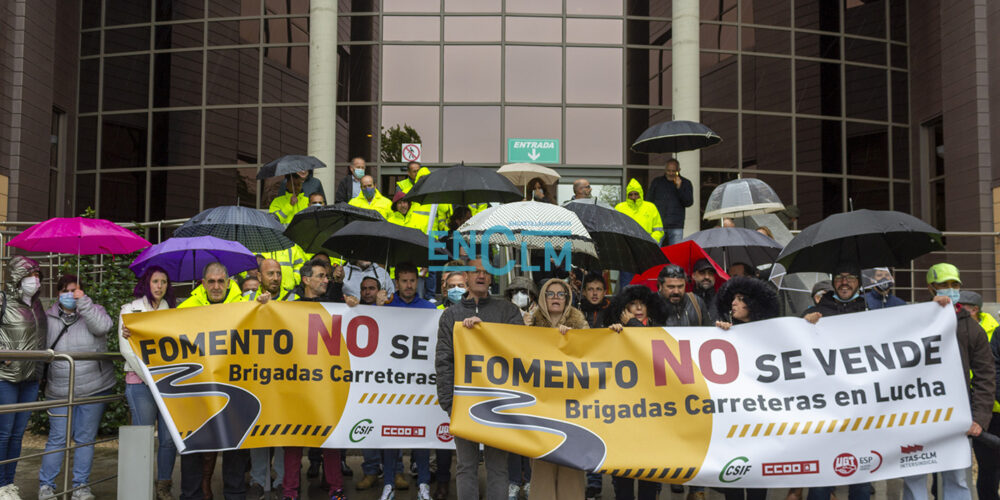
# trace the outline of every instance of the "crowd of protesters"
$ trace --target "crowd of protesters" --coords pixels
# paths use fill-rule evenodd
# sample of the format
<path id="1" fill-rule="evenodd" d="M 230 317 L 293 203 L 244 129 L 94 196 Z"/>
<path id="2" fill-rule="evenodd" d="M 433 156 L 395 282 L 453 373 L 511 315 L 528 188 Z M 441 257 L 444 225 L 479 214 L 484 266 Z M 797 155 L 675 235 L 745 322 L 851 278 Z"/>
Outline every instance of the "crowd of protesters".
<path id="1" fill-rule="evenodd" d="M 537 278 L 516 276 L 501 291 L 480 259 L 457 259 L 437 274 L 404 262 L 388 269 L 364 259 L 345 262 L 324 253 L 309 255 L 297 248 L 258 255 L 258 268 L 237 275 L 218 263 L 209 264 L 187 299 L 179 302 L 165 269 L 149 267 L 135 285 L 134 300 L 122 306 L 119 315 L 238 302 L 310 301 L 441 310 L 435 361 L 438 399 L 445 412 L 451 411 L 454 380 L 453 325 L 458 322 L 471 329 L 481 322 L 556 328 L 563 334 L 572 329 L 598 329 L 622 332 L 626 327 L 699 326 L 729 330 L 740 324 L 777 317 L 782 313 L 773 283 L 757 278 L 751 265 L 739 262 L 729 268 L 734 276 L 718 287 L 715 266 L 703 258 L 688 269 L 669 263 L 658 273 L 656 290 L 628 283 L 632 276 L 623 272 L 612 295 L 607 270 L 575 268 Z M 286 448 L 221 451 L 222 495 L 227 499 L 299 498 L 304 454 L 309 460 L 306 477 L 318 481 L 331 500 L 346 499 L 345 483 L 356 474 L 355 490 L 377 489 L 385 500 L 412 486 L 418 500 L 450 498 L 455 462 L 454 488 L 459 499 L 480 498 L 480 462 L 484 465 L 486 499 L 591 499 L 602 495 L 602 476 L 519 456 L 456 436 L 454 452 L 424 450 L 410 450 L 412 485 L 400 449 L 363 450 L 360 472 L 348 467 L 345 450 Z M 40 268 L 32 259 L 16 255 L 8 264 L 0 314 L 0 332 L 10 349 L 102 352 L 114 323 L 108 312 L 86 295 L 86 284 L 70 273 L 57 279 L 58 299 L 46 310 L 40 302 Z M 926 283 L 935 303 L 955 309 L 963 371 L 970 374 L 969 394 L 974 422 L 967 434 L 1000 433 L 1000 419 L 990 419 L 1000 406 L 995 400 L 1000 342 L 992 337 L 998 321 L 983 309 L 982 296 L 963 288 L 959 269 L 941 262 L 928 270 Z M 424 231 L 453 231 L 486 205 L 428 207 L 401 199 L 428 170 L 414 161 L 406 167 L 407 177 L 395 184 L 392 198 L 379 192 L 362 158 L 353 158 L 349 172 L 336 187 L 335 200 L 378 211 L 390 222 Z M 685 211 L 692 204 L 691 183 L 680 175 L 680 164 L 672 159 L 647 189 L 631 178 L 617 210 L 629 216 L 663 246 L 680 241 Z M 800 316 L 814 324 L 826 317 L 906 304 L 894 294 L 891 270 L 884 268 L 861 270 L 846 262 L 827 282 L 820 282 L 811 290 L 815 304 Z M 133 425 L 156 425 L 158 438 L 155 492 L 157 500 L 174 499 L 172 477 L 177 454 L 164 419 L 140 373 L 140 362 L 127 343 L 130 333 L 118 320 L 119 345 L 125 361 L 125 392 Z M 9 361 L 0 365 L 0 404 L 20 403 L 66 397 L 71 383 L 67 362 L 54 362 L 45 367 L 30 361 Z M 308 172 L 287 176 L 269 210 L 285 224 L 306 207 L 327 204 L 323 185 Z M 54 498 L 67 432 L 65 407 L 49 410 L 50 431 L 39 473 L 39 499 Z M 193 453 L 180 456 L 180 499 L 209 499 L 218 453 Z M 109 395 L 116 381 L 109 361 L 83 361 L 76 363 L 75 397 Z M 976 489 L 981 500 L 998 500 L 1000 457 L 995 449 L 977 444 L 974 451 L 980 465 Z M 28 412 L 0 414 L 0 460 L 19 458 Z M 73 442 L 93 443 L 104 408 L 103 402 L 73 407 Z M 649 500 L 661 494 L 661 483 L 614 477 L 604 498 Z M 72 499 L 94 499 L 88 485 L 94 447 L 81 445 L 73 450 Z M 964 470 L 942 473 L 943 500 L 971 499 Z M 533 179 L 525 187 L 526 199 L 553 204 L 554 195 L 541 179 Z M 927 498 L 925 476 L 904 479 L 904 500 Z M 727 500 L 764 500 L 767 489 L 719 489 Z M 0 465 L 0 490 L 12 488 L 17 461 Z M 874 492 L 869 482 L 849 486 L 850 500 L 867 500 Z M 586 178 L 573 182 L 574 201 L 590 199 L 592 190 Z M 830 500 L 833 487 L 808 488 L 808 500 Z M 705 488 L 688 487 L 686 500 L 705 500 Z M 804 491 L 792 488 L 786 495 L 798 500 Z M 448 271 L 450 265 L 474 270 Z"/>

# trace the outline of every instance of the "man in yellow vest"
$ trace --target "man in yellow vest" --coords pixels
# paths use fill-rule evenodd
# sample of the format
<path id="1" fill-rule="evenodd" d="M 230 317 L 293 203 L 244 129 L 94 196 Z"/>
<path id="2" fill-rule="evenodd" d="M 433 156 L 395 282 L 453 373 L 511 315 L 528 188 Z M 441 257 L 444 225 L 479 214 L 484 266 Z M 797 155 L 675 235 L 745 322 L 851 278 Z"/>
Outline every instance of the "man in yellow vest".
<path id="1" fill-rule="evenodd" d="M 997 499 L 997 489 L 1000 485 L 1000 458 L 994 449 L 974 439 L 972 444 L 979 467 L 979 473 L 976 484 L 980 500 Z M 963 309 L 968 310 L 972 318 L 977 321 L 986 333 L 993 351 L 995 362 L 1000 354 L 1000 338 L 993 340 L 998 323 L 992 315 L 982 311 L 982 298 L 980 294 L 972 291 L 961 290 L 959 296 L 959 303 Z M 996 435 L 1000 435 L 1000 402 L 993 401 L 992 418 L 986 432 Z"/>
<path id="2" fill-rule="evenodd" d="M 418 174 L 422 171 L 430 172 L 427 169 L 422 167 L 420 163 L 415 161 L 412 161 L 407 164 L 407 177 L 401 180 L 396 182 L 396 192 L 408 193 L 411 188 L 415 185 L 419 178 Z"/>
<path id="3" fill-rule="evenodd" d="M 618 204 L 615 209 L 620 212 L 626 214 L 634 220 L 659 244 L 664 234 L 660 213 L 655 204 L 644 200 L 643 187 L 634 177 L 628 184 L 626 190 L 626 200 Z M 634 275 L 627 272 L 621 271 L 619 277 L 619 290 L 629 283 Z"/>
<path id="4" fill-rule="evenodd" d="M 389 216 L 388 221 L 402 226 L 417 229 L 426 234 L 428 230 L 428 216 L 414 212 L 411 202 L 401 199 L 405 196 L 404 192 L 398 191 L 393 198 L 392 203 L 392 212 Z"/>
<path id="5" fill-rule="evenodd" d="M 204 267 L 202 283 L 194 289 L 190 297 L 180 304 L 177 308 L 187 308 L 245 301 L 239 285 L 229 277 L 227 269 L 221 263 L 213 262 Z M 223 492 L 226 497 L 244 496 L 247 487 L 245 472 L 250 460 L 249 450 L 243 449 L 223 451 Z M 210 461 L 214 470 L 215 453 L 192 453 L 181 455 L 181 496 L 185 498 L 200 498 L 205 468 L 205 462 Z"/>
<path id="6" fill-rule="evenodd" d="M 269 208 L 269 212 L 275 214 L 283 225 L 288 225 L 296 214 L 309 206 L 309 196 L 302 194 L 302 186 L 305 179 L 297 175 L 286 175 L 286 192 L 272 201 Z"/>
<path id="7" fill-rule="evenodd" d="M 380 193 L 375 186 L 373 176 L 367 175 L 361 179 L 361 192 L 354 198 L 350 200 L 349 204 L 357 207 L 375 210 L 379 212 L 387 221 L 390 217 L 392 212 L 391 201 Z"/>
<path id="8" fill-rule="evenodd" d="M 991 314 L 982 311 L 982 305 L 983 301 L 982 297 L 979 293 L 968 290 L 961 290 L 959 297 L 959 304 L 968 311 L 975 321 L 976 320 L 987 334 L 988 339 L 992 340 L 993 333 L 1000 324 Z M 994 411 L 997 411 L 997 405 Z"/>
<path id="9" fill-rule="evenodd" d="M 295 288 L 301 281 L 299 270 L 304 263 L 310 259 L 299 245 L 295 244 L 291 248 L 269 252 L 262 252 L 260 255 L 266 259 L 272 259 L 278 262 L 281 267 L 281 288 L 283 291 L 282 295 Z"/>

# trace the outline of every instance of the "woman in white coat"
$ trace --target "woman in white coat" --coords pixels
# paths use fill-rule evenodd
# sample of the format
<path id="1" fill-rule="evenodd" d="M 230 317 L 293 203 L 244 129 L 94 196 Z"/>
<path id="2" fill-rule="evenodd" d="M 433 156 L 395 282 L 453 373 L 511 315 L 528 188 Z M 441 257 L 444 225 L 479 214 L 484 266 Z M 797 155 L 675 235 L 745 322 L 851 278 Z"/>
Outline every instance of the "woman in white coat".
<path id="1" fill-rule="evenodd" d="M 158 422 L 157 430 L 159 445 L 157 459 L 156 492 L 157 500 L 171 500 L 171 477 L 176 455 L 176 448 L 172 440 L 163 417 L 160 413 L 150 390 L 140 375 L 142 365 L 127 340 L 130 334 L 119 317 L 119 348 L 125 360 L 126 378 L 126 396 L 131 412 L 132 425 L 153 425 Z M 120 314 L 123 316 L 127 314 L 169 309 L 177 306 L 169 278 L 165 270 L 157 266 L 153 266 L 147 269 L 137 284 L 134 291 L 135 300 L 122 306 Z"/>

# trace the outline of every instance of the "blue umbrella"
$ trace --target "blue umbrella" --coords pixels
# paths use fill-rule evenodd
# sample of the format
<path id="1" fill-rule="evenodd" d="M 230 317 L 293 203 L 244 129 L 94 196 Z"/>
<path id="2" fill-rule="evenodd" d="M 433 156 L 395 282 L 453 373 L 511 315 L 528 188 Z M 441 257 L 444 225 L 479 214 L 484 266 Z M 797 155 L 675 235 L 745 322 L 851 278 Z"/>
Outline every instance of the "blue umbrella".
<path id="1" fill-rule="evenodd" d="M 150 266 L 159 266 L 165 270 L 172 281 L 187 281 L 200 279 L 204 266 L 213 262 L 224 264 L 230 276 L 257 267 L 256 256 L 240 243 L 209 236 L 199 236 L 197 237 L 175 237 L 148 248 L 139 255 L 129 267 L 137 276 L 141 276 Z"/>

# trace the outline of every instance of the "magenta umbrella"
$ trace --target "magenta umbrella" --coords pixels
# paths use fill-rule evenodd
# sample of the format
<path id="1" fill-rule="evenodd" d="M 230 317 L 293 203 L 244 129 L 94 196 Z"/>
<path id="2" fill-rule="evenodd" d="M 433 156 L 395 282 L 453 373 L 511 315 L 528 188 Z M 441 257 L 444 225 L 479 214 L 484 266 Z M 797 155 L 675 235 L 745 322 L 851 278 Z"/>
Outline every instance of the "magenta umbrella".
<path id="1" fill-rule="evenodd" d="M 109 254 L 129 254 L 152 245 L 148 241 L 132 232 L 108 220 L 77 217 L 73 218 L 53 218 L 32 226 L 9 241 L 6 245 L 33 252 L 66 253 L 80 255 Z"/>

